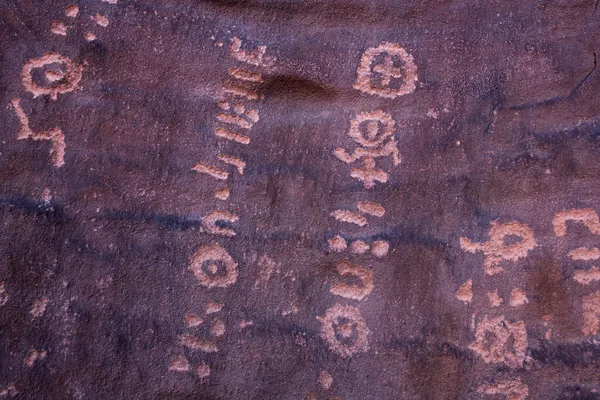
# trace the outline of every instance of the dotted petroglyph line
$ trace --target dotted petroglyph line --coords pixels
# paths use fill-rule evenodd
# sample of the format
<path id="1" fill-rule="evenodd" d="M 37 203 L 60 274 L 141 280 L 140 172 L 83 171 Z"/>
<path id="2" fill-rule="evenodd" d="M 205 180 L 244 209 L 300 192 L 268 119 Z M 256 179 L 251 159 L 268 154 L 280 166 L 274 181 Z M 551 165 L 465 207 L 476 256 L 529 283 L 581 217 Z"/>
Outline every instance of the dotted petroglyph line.
<path id="1" fill-rule="evenodd" d="M 567 222 L 582 224 L 589 230 L 592 235 L 596 236 L 600 235 L 600 219 L 597 213 L 592 209 L 572 209 L 557 212 L 554 217 L 552 223 L 555 235 L 560 238 L 564 238 L 568 235 Z M 598 333 L 600 325 L 600 290 L 582 296 L 582 302 L 583 322 L 582 333 L 586 336 L 594 336 Z M 592 265 L 589 270 L 581 269 L 579 264 L 579 268 L 575 271 L 573 277 L 574 281 L 585 287 L 587 287 L 600 280 L 600 271 L 597 266 Z M 588 262 L 600 259 L 600 250 L 596 247 L 578 247 L 568 252 L 568 257 L 575 261 L 582 262 Z"/>
<path id="2" fill-rule="evenodd" d="M 216 124 L 214 134 L 219 139 L 243 145 L 250 145 L 250 132 L 259 119 L 259 112 L 255 104 L 250 104 L 246 102 L 258 100 L 263 97 L 258 93 L 257 85 L 263 82 L 262 73 L 244 68 L 234 67 L 228 69 L 229 79 L 221 85 L 223 96 L 216 104 L 219 109 L 215 116 Z M 222 245 L 216 243 L 199 247 L 189 261 L 189 267 L 201 285 L 209 289 L 228 288 L 236 283 L 238 276 L 238 264 Z M 185 334 L 180 336 L 180 344 L 188 349 L 197 350 L 205 353 L 218 351 L 216 340 L 226 335 L 227 327 L 224 319 L 210 315 L 220 313 L 224 305 L 210 300 L 206 305 L 205 316 L 201 317 L 189 312 L 183 320 L 187 329 L 201 329 L 206 323 L 211 339 L 203 339 L 194 334 Z M 239 155 L 218 154 L 214 163 L 198 162 L 192 167 L 193 171 L 213 178 L 218 181 L 228 181 L 231 175 L 229 171 L 216 165 L 222 163 L 233 167 L 242 176 L 247 164 Z M 231 237 L 237 236 L 234 229 L 223 225 L 237 223 L 239 216 L 228 210 L 213 210 L 202 218 L 202 231 L 212 235 Z M 266 56 L 266 46 L 260 46 L 254 50 L 242 49 L 243 43 L 239 38 L 233 38 L 229 54 L 236 60 L 259 67 L 269 66 L 274 59 Z M 170 363 L 169 370 L 179 372 L 193 372 L 202 382 L 211 375 L 211 366 L 203 361 L 192 368 L 191 363 L 183 356 L 179 356 Z M 228 201 L 232 195 L 229 186 L 222 185 L 214 190 L 214 197 L 221 201 Z M 268 281 L 271 271 L 267 270 L 265 276 L 259 277 L 255 285 L 264 284 Z M 241 331 L 253 325 L 253 321 L 241 321 L 238 326 Z"/>
<path id="3" fill-rule="evenodd" d="M 341 222 L 351 223 L 359 226 L 363 227 L 368 225 L 367 219 L 363 216 L 355 212 L 348 210 L 336 210 L 331 213 L 332 217 Z"/>

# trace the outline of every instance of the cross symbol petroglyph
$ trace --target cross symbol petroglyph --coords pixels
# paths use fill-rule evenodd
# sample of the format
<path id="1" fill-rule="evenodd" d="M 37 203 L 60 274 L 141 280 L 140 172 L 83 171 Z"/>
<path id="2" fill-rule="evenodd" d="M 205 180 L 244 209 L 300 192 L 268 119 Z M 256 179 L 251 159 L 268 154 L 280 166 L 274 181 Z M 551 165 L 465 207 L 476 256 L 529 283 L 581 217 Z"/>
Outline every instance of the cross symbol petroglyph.
<path id="1" fill-rule="evenodd" d="M 383 87 L 389 86 L 392 78 L 400 78 L 403 76 L 402 71 L 400 68 L 395 67 L 395 65 L 391 55 L 386 53 L 383 63 L 377 65 L 373 67 L 373 71 L 381 75 L 381 83 Z"/>

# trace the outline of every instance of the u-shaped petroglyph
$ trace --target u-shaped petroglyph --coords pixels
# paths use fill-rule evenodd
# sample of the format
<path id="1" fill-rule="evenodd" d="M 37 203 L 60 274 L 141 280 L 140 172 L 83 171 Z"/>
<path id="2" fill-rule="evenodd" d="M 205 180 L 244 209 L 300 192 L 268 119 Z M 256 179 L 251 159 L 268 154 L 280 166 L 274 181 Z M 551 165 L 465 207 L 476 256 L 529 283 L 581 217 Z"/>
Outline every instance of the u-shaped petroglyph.
<path id="1" fill-rule="evenodd" d="M 336 270 L 341 277 L 354 277 L 360 280 L 360 285 L 337 282 L 331 286 L 330 291 L 334 295 L 346 298 L 360 301 L 367 297 L 372 291 L 374 287 L 372 271 L 358 264 L 354 264 L 347 260 L 336 263 Z"/>
<path id="2" fill-rule="evenodd" d="M 202 225 L 206 232 L 211 234 L 224 236 L 231 237 L 236 236 L 236 232 L 232 228 L 221 227 L 217 226 L 217 223 L 222 221 L 227 222 L 234 223 L 240 220 L 238 216 L 228 211 L 217 210 L 211 212 L 202 218 Z"/>

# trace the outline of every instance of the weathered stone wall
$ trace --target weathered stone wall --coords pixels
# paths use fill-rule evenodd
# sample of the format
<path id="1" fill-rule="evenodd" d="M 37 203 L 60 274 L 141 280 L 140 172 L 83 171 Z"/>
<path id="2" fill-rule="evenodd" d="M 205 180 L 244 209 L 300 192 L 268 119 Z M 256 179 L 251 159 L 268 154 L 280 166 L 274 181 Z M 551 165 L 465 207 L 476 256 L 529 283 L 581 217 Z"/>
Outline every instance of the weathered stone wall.
<path id="1" fill-rule="evenodd" d="M 600 146 L 600 77 L 596 67 L 600 33 L 597 1 L 423 1 L 115 0 L 57 1 L 4 0 L 0 10 L 0 398 L 47 399 L 294 399 L 306 400 L 423 399 L 600 399 Z"/>

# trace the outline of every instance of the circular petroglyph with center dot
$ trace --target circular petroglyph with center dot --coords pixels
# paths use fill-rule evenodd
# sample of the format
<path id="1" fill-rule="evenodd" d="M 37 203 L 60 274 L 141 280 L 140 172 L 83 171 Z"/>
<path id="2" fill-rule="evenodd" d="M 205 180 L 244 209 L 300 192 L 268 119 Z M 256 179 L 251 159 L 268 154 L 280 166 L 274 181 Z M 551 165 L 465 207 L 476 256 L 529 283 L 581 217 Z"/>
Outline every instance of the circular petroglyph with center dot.
<path id="1" fill-rule="evenodd" d="M 43 57 L 29 60 L 23 67 L 21 76 L 23 85 L 28 91 L 32 93 L 34 98 L 43 95 L 50 95 L 51 99 L 56 100 L 59 93 L 67 93 L 77 89 L 82 76 L 82 66 L 74 64 L 70 58 L 61 55 L 57 53 L 47 53 Z M 35 71 L 42 68 L 46 83 L 36 82 L 34 78 Z"/>
<path id="2" fill-rule="evenodd" d="M 327 310 L 324 316 L 316 318 L 322 323 L 321 334 L 322 338 L 326 341 L 332 351 L 336 352 L 343 357 L 349 357 L 358 352 L 364 352 L 368 350 L 368 336 L 370 333 L 363 318 L 358 308 L 351 306 L 344 306 L 340 304 L 336 304 Z"/>
<path id="3" fill-rule="evenodd" d="M 210 288 L 215 287 L 227 287 L 235 283 L 238 275 L 237 264 L 224 248 L 217 244 L 200 247 L 192 257 L 190 263 L 190 268 L 196 277 L 202 285 Z"/>

